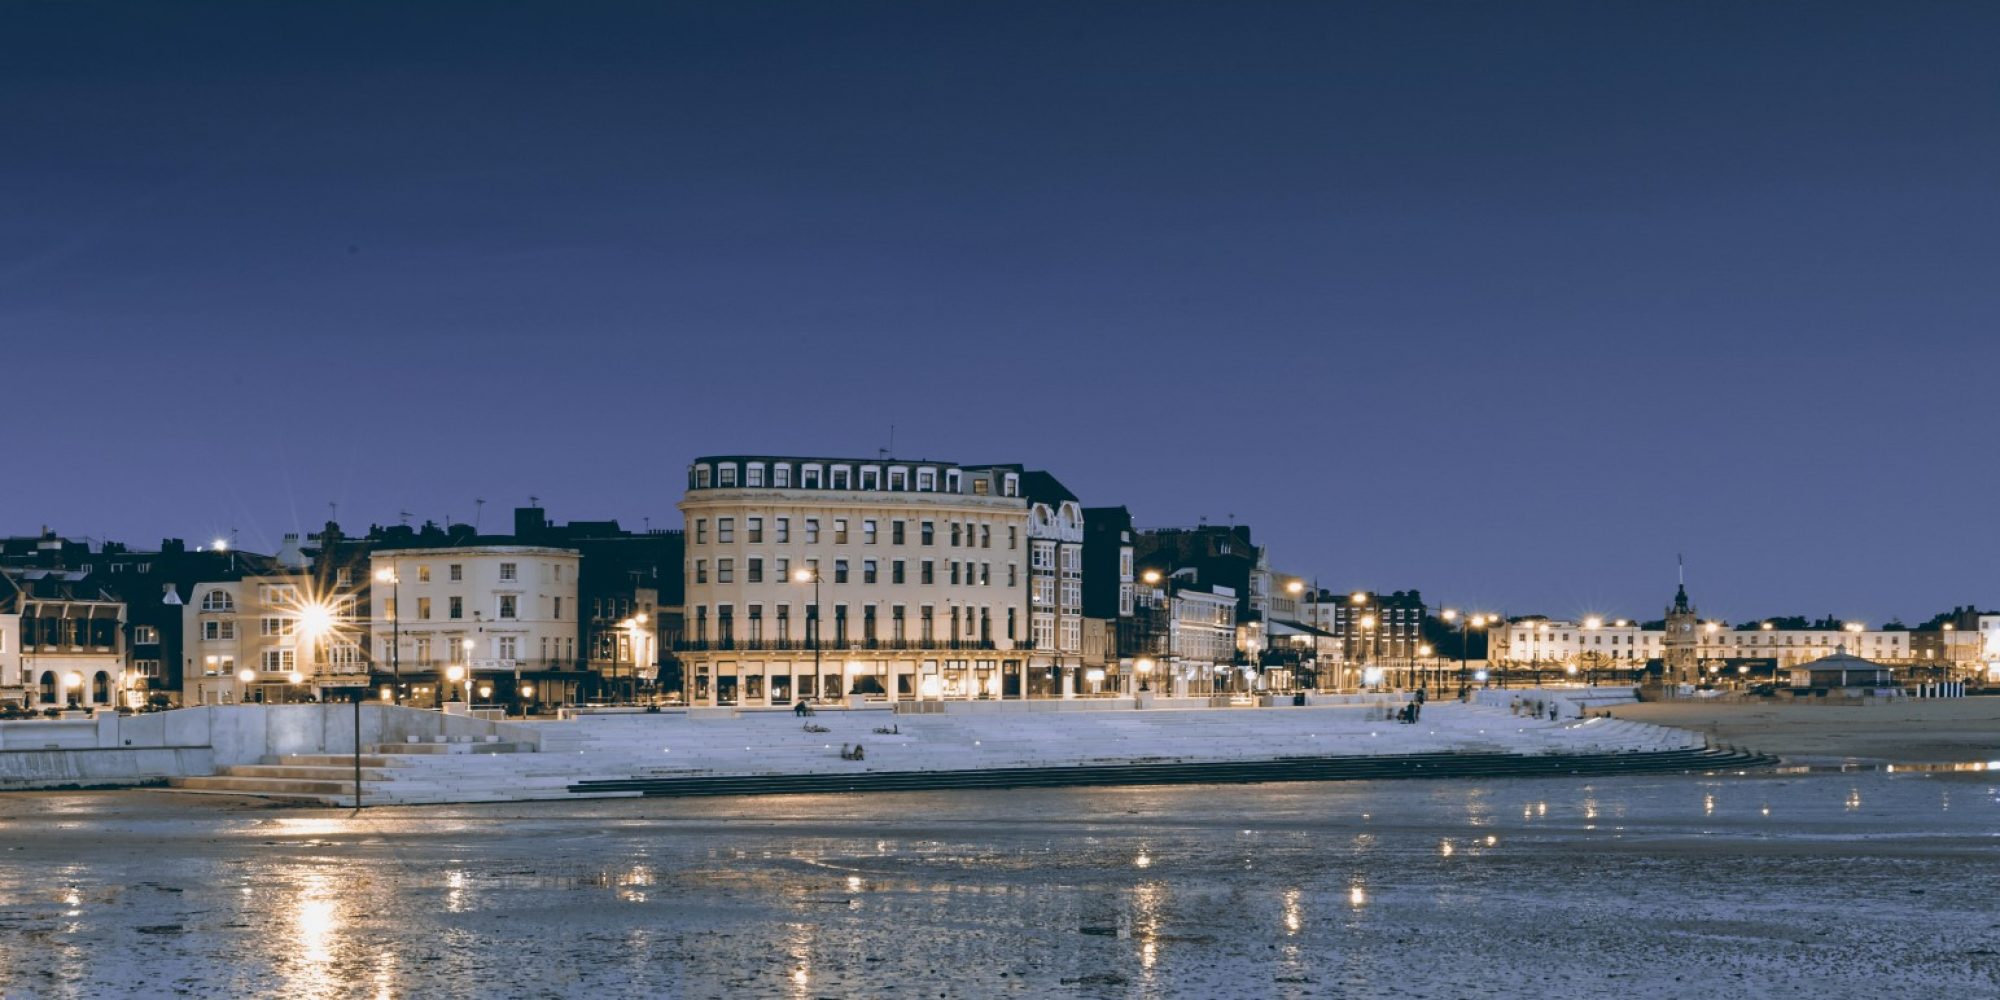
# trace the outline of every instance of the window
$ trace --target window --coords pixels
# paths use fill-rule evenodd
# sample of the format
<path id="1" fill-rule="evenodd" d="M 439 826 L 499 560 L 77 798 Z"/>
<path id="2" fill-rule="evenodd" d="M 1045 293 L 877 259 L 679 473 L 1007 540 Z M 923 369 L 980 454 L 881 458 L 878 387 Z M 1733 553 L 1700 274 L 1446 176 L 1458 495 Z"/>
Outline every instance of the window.
<path id="1" fill-rule="evenodd" d="M 846 518 L 838 518 L 833 520 L 834 544 L 846 544 L 848 540 L 848 523 Z"/>
<path id="2" fill-rule="evenodd" d="M 141 676 L 152 678 L 158 678 L 161 674 L 159 659 L 134 659 L 133 664 L 136 672 Z"/>
<path id="3" fill-rule="evenodd" d="M 934 523 L 930 520 L 923 520 L 920 525 L 920 536 L 921 544 L 925 546 L 929 546 L 934 544 L 935 536 Z"/>
<path id="4" fill-rule="evenodd" d="M 933 560 L 923 560 L 920 565 L 920 582 L 927 585 L 935 583 L 934 566 Z"/>
<path id="5" fill-rule="evenodd" d="M 990 491 L 990 481 L 986 476 L 975 477 L 973 484 L 973 491 L 975 495 L 982 496 L 988 495 Z"/>
<path id="6" fill-rule="evenodd" d="M 863 467 L 860 473 L 860 488 L 864 490 L 877 490 L 879 485 L 879 470 L 874 467 Z"/>
<path id="7" fill-rule="evenodd" d="M 863 582 L 869 584 L 873 584 L 877 582 L 877 561 L 873 559 L 868 559 L 863 561 Z"/>
<path id="8" fill-rule="evenodd" d="M 761 543 L 763 539 L 763 517 L 747 517 L 746 522 L 746 540 L 751 543 Z"/>
<path id="9" fill-rule="evenodd" d="M 428 597 L 419 597 L 417 600 L 418 618 L 421 620 L 430 620 L 432 611 L 432 599 Z"/>
<path id="10" fill-rule="evenodd" d="M 394 597 L 383 598 L 383 619 L 392 621 L 396 618 L 398 611 Z"/>
<path id="11" fill-rule="evenodd" d="M 835 578 L 833 582 L 843 584 L 848 582 L 848 561 L 844 559 L 839 559 L 835 561 Z"/>
<path id="12" fill-rule="evenodd" d="M 935 469 L 923 468 L 917 471 L 917 491 L 928 492 L 935 490 Z"/>
<path id="13" fill-rule="evenodd" d="M 502 619 L 513 619 L 517 617 L 517 595 L 499 595 L 498 617 Z"/>
<path id="14" fill-rule="evenodd" d="M 774 521 L 774 541 L 778 543 L 789 543 L 789 517 L 776 517 Z"/>
<path id="15" fill-rule="evenodd" d="M 716 568 L 716 578 L 718 584 L 726 584 L 733 583 L 733 566 L 734 560 L 730 558 L 717 559 Z"/>
<path id="16" fill-rule="evenodd" d="M 961 536 L 962 528 L 961 524 L 954 521 L 951 525 L 951 537 L 950 546 L 957 547 L 961 545 Z"/>
<path id="17" fill-rule="evenodd" d="M 1007 609 L 1006 630 L 1006 639 L 1013 640 L 1017 638 L 1017 609 L 1011 606 Z"/>
<path id="18" fill-rule="evenodd" d="M 453 582 L 461 582 L 463 579 L 463 568 L 462 564 L 448 564 L 448 581 Z"/>
<path id="19" fill-rule="evenodd" d="M 908 479 L 906 470 L 898 468 L 891 468 L 888 473 L 888 488 L 892 491 L 906 491 Z"/>
<path id="20" fill-rule="evenodd" d="M 819 522 L 818 518 L 809 517 L 804 520 L 804 539 L 807 544 L 817 544 L 819 540 Z"/>
<path id="21" fill-rule="evenodd" d="M 781 582 L 790 580 L 791 577 L 788 558 L 778 558 L 774 560 L 774 579 Z"/>
<path id="22" fill-rule="evenodd" d="M 335 587 L 346 588 L 353 586 L 352 569 L 343 568 L 336 571 Z"/>
<path id="23" fill-rule="evenodd" d="M 419 564 L 417 577 L 419 583 L 426 583 L 431 582 L 431 572 L 428 564 Z"/>
<path id="24" fill-rule="evenodd" d="M 750 557 L 747 561 L 747 583 L 763 583 L 763 559 L 758 557 Z"/>
<path id="25" fill-rule="evenodd" d="M 992 537 L 991 530 L 991 525 L 980 525 L 981 547 L 986 548 L 991 548 Z"/>
<path id="26" fill-rule="evenodd" d="M 761 642 L 763 638 L 762 625 L 762 614 L 763 606 L 759 604 L 750 604 L 748 608 L 748 619 L 749 625 L 747 639 L 753 644 Z"/>
<path id="27" fill-rule="evenodd" d="M 891 566 L 891 582 L 894 584 L 902 584 L 906 582 L 905 577 L 905 567 L 906 565 L 904 560 L 893 560 Z"/>
<path id="28" fill-rule="evenodd" d="M 737 468 L 733 465 L 722 465 L 717 468 L 717 482 L 719 487 L 727 488 L 736 486 Z"/>
<path id="29" fill-rule="evenodd" d="M 236 638 L 235 622 L 227 621 L 209 620 L 202 623 L 203 627 L 202 636 L 204 640 L 232 640 Z"/>
<path id="30" fill-rule="evenodd" d="M 950 563 L 950 584 L 957 585 L 960 581 L 960 562 L 953 559 Z"/>
<path id="31" fill-rule="evenodd" d="M 499 579 L 502 581 L 514 581 L 518 580 L 518 567 L 516 563 L 504 562 L 499 565 Z"/>
<path id="32" fill-rule="evenodd" d="M 835 607 L 835 619 L 834 642 L 838 645 L 844 645 L 847 640 L 848 605 L 838 603 Z"/>
<path id="33" fill-rule="evenodd" d="M 1018 564 L 1010 562 L 1007 567 L 1007 587 L 1013 588 L 1018 586 L 1018 576 L 1017 578 Z"/>
<path id="34" fill-rule="evenodd" d="M 695 561 L 695 584 L 706 584 L 708 581 L 708 569 L 707 560 L 703 559 L 699 559 Z"/>
<path id="35" fill-rule="evenodd" d="M 920 639 L 925 642 L 931 642 L 934 637 L 934 608 L 930 605 L 923 605 L 920 610 L 920 626 L 921 632 Z"/>
<path id="36" fill-rule="evenodd" d="M 463 612 L 463 598 L 460 596 L 450 596 L 448 599 L 448 619 L 461 619 L 464 617 Z"/>
<path id="37" fill-rule="evenodd" d="M 983 561 L 980 565 L 980 586 L 991 586 L 991 564 Z"/>
<path id="38" fill-rule="evenodd" d="M 872 642 L 876 640 L 876 615 L 877 607 L 872 604 L 863 606 L 863 641 Z"/>
<path id="39" fill-rule="evenodd" d="M 789 488 L 791 484 L 791 466 L 784 464 L 773 465 L 772 474 L 772 485 L 776 488 Z"/>
<path id="40" fill-rule="evenodd" d="M 751 487 L 761 487 L 764 483 L 764 467 L 760 464 L 751 464 L 746 467 L 745 474 L 745 485 Z"/>
<path id="41" fill-rule="evenodd" d="M 695 488 L 702 489 L 709 488 L 711 480 L 711 472 L 710 467 L 703 465 L 698 465 L 695 469 Z"/>
<path id="42" fill-rule="evenodd" d="M 863 543 L 870 545 L 877 543 L 877 521 L 873 519 L 864 519 L 862 523 Z"/>
<path id="43" fill-rule="evenodd" d="M 892 639 L 899 642 L 907 639 L 906 630 L 905 605 L 894 605 L 891 610 L 892 630 Z"/>
<path id="44" fill-rule="evenodd" d="M 717 543 L 722 544 L 729 544 L 734 542 L 734 525 L 735 519 L 731 517 L 722 517 L 717 520 Z"/>
<path id="45" fill-rule="evenodd" d="M 1017 548 L 1018 538 L 1018 527 L 1009 525 L 1008 530 L 1008 541 L 1007 546 L 1009 550 L 1013 550 Z"/>
<path id="46" fill-rule="evenodd" d="M 830 488 L 836 490 L 845 490 L 850 488 L 850 469 L 845 466 L 835 466 L 831 469 L 830 478 Z"/>
<path id="47" fill-rule="evenodd" d="M 260 635 L 264 637 L 290 637 L 296 635 L 297 629 L 297 619 L 281 617 L 262 617 L 260 621 Z"/>
<path id="48" fill-rule="evenodd" d="M 697 518 L 695 522 L 695 535 L 694 540 L 695 544 L 705 544 L 707 536 L 707 519 L 703 518 Z"/>
<path id="49" fill-rule="evenodd" d="M 553 598 L 553 609 L 552 620 L 562 620 L 562 596 L 557 596 Z M 544 657 L 546 660 L 546 653 Z"/>
<path id="50" fill-rule="evenodd" d="M 289 672 L 295 669 L 296 663 L 295 651 L 290 648 L 280 648 L 262 650 L 260 664 L 263 670 L 267 672 Z"/>
<path id="51" fill-rule="evenodd" d="M 905 533 L 906 521 L 899 519 L 891 521 L 891 543 L 895 545 L 904 545 L 906 540 Z"/>
<path id="52" fill-rule="evenodd" d="M 961 479 L 962 475 L 960 470 L 952 469 L 945 472 L 944 491 L 950 493 L 962 493 Z"/>
<path id="53" fill-rule="evenodd" d="M 133 644 L 156 644 L 160 641 L 158 629 L 154 626 L 144 625 L 134 626 L 132 640 Z"/>
<path id="54" fill-rule="evenodd" d="M 500 636 L 495 638 L 495 652 L 498 659 L 505 661 L 512 661 L 517 658 L 518 648 L 518 636 Z"/>

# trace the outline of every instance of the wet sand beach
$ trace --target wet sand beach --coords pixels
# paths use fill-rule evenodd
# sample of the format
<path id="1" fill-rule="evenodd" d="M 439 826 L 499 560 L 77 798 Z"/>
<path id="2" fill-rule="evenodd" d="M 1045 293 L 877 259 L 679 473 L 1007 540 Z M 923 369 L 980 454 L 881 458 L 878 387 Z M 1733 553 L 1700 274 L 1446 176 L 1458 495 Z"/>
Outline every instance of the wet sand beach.
<path id="1" fill-rule="evenodd" d="M 123 996 L 464 997 L 1780 997 L 1990 996 L 2000 992 L 2000 921 L 1991 908 L 2000 868 L 2000 775 L 1873 771 L 1039 790 L 575 802 L 340 811 L 141 791 L 0 797 L 0 993 L 10 998 Z"/>

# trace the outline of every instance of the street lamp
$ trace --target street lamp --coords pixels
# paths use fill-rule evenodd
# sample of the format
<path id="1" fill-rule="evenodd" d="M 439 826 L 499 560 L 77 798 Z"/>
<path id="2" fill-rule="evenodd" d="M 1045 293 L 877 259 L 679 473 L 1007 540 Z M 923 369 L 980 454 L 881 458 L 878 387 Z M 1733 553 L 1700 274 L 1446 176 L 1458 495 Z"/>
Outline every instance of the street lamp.
<path id="1" fill-rule="evenodd" d="M 815 698 L 825 701 L 822 655 L 820 636 L 822 610 L 821 603 L 821 574 L 815 564 L 795 570 L 794 580 L 801 583 L 811 582 L 813 589 L 812 613 L 806 624 L 814 655 Z"/>
<path id="2" fill-rule="evenodd" d="M 402 608 L 400 601 L 400 578 L 393 568 L 386 567 L 375 572 L 374 579 L 378 582 L 390 585 L 392 590 L 389 617 L 392 628 L 391 661 L 395 687 L 400 690 L 400 612 Z"/>
<path id="3" fill-rule="evenodd" d="M 1142 580 L 1150 586 L 1156 586 L 1165 583 L 1164 624 L 1166 640 L 1167 675 L 1170 686 L 1169 695 L 1173 694 L 1172 687 L 1176 682 L 1184 680 L 1179 674 L 1175 646 L 1173 587 L 1172 578 L 1164 575 L 1160 570 L 1149 568 L 1142 573 Z"/>
<path id="4" fill-rule="evenodd" d="M 465 667 L 454 663 L 446 669 L 446 679 L 450 685 L 455 686 L 464 683 L 466 687 L 466 700 L 469 704 L 471 695 L 467 671 Z M 441 703 L 443 696 L 443 689 L 441 688 L 439 695 Z M 472 640 L 465 640 L 468 650 Z"/>
<path id="5" fill-rule="evenodd" d="M 84 678 L 80 672 L 72 671 L 64 676 L 62 680 L 66 693 L 66 701 L 69 707 L 78 707 L 80 693 Z"/>

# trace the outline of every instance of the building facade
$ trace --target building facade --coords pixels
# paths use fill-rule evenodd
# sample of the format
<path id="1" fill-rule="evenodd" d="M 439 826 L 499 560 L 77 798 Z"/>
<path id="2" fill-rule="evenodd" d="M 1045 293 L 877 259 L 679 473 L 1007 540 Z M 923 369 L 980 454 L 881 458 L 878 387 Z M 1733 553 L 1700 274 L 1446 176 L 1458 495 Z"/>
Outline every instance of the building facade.
<path id="1" fill-rule="evenodd" d="M 506 706 L 570 700 L 554 687 L 577 682 L 579 555 L 575 550 L 535 545 L 477 543 L 419 548 L 374 548 L 369 567 L 377 607 L 370 624 L 377 674 L 388 672 L 410 702 L 439 704 L 454 701 Z"/>
<path id="2" fill-rule="evenodd" d="M 941 462 L 764 456 L 717 456 L 700 458 L 689 467 L 687 492 L 681 504 L 686 532 L 685 622 L 678 654 L 691 705 L 783 706 L 799 700 L 1025 698 L 1031 657 L 1029 508 L 1016 467 L 970 467 Z M 1056 631 L 1049 655 L 1060 655 L 1060 584 L 1050 623 Z"/>
<path id="3" fill-rule="evenodd" d="M 31 710 L 72 707 L 137 707 L 143 697 L 143 686 L 127 669 L 124 603 L 76 586 L 85 579 L 82 573 L 63 574 L 44 571 L 0 571 L 0 699 Z"/>

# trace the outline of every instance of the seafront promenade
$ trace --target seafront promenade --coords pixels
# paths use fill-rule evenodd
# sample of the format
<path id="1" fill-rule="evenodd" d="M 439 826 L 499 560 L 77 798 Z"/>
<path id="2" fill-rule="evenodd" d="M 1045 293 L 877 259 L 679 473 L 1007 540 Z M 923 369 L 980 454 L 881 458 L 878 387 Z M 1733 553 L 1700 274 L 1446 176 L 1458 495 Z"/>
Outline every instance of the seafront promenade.
<path id="1" fill-rule="evenodd" d="M 1576 766 L 1648 769 L 1648 755 L 1698 755 L 1706 740 L 1687 731 L 1609 718 L 1534 719 L 1489 706 L 1433 702 L 1414 724 L 1395 721 L 1400 699 L 1378 698 L 1322 706 L 1238 708 L 1039 710 L 1032 705 L 908 715 L 883 708 L 821 712 L 806 717 L 775 711 L 604 714 L 551 722 L 495 724 L 494 736 L 397 734 L 389 721 L 385 741 L 366 743 L 359 759 L 363 805 L 386 805 L 666 794 L 706 794 L 970 786 L 982 779 L 989 785 L 1298 780 L 1443 774 L 1446 760 L 1477 762 L 1484 773 L 1538 773 L 1557 759 L 1579 761 Z M 219 768 L 216 775 L 173 778 L 172 785 L 185 791 L 261 795 L 332 805 L 353 804 L 356 761 L 350 744 L 341 751 L 299 752 Z M 1682 769 L 1703 766 L 1700 757 L 1687 757 Z"/>

